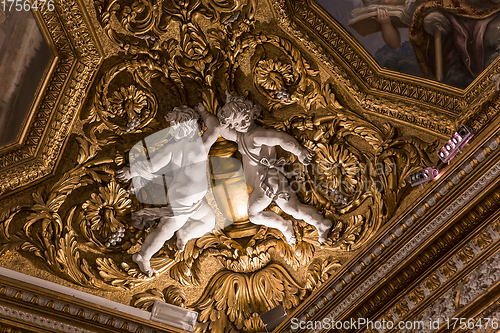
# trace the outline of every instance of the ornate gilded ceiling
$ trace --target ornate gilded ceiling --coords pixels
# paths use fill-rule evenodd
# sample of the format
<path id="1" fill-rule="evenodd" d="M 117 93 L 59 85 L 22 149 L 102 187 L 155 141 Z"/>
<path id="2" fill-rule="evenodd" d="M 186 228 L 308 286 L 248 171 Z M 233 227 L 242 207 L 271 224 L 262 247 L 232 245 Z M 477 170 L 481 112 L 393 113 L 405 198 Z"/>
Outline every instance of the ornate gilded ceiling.
<path id="1" fill-rule="evenodd" d="M 450 297 L 456 301 L 447 313 L 475 318 L 483 311 L 495 312 L 497 274 L 493 264 L 500 238 L 497 213 L 500 203 L 496 181 L 499 171 L 498 94 L 494 75 L 500 71 L 498 58 L 465 91 L 433 80 L 399 73 L 383 68 L 338 22 L 312 0 L 243 1 L 187 0 L 146 1 L 106 0 L 57 2 L 54 10 L 34 14 L 54 55 L 19 142 L 0 149 L 0 266 L 149 311 L 156 300 L 198 311 L 197 332 L 260 332 L 265 329 L 258 315 L 282 303 L 290 316 L 275 332 L 291 331 L 291 317 L 307 320 L 366 318 L 417 320 L 434 316 L 439 302 L 450 303 Z M 302 166 L 300 178 L 291 185 L 302 202 L 314 207 L 334 225 L 326 243 L 321 245 L 315 228 L 286 214 L 274 203 L 267 208 L 293 222 L 297 245 L 289 245 L 279 230 L 249 223 L 245 202 L 237 203 L 243 212 L 239 220 L 227 227 L 228 210 L 219 209 L 220 193 L 209 191 L 206 198 L 216 213 L 217 225 L 214 231 L 188 243 L 184 252 L 178 252 L 172 239 L 150 262 L 159 274 L 149 277 L 141 271 L 132 259 L 149 232 L 134 228 L 130 214 L 145 207 L 115 173 L 128 163 L 136 143 L 168 126 L 164 118 L 175 106 L 203 104 L 214 115 L 226 102 L 225 91 L 252 99 L 264 108 L 258 124 L 289 133 L 314 156 L 311 166 Z M 437 149 L 463 123 L 473 126 L 478 134 L 450 166 L 441 165 L 440 179 L 422 188 L 411 188 L 408 179 L 412 172 L 438 164 Z M 210 156 L 239 158 L 235 144 L 222 140 L 213 145 Z M 80 316 L 80 327 L 103 332 L 115 325 Z M 481 274 L 492 278 L 480 291 L 471 281 Z M 123 239 L 109 245 L 111 235 L 124 228 Z M 8 293 L 0 288 L 0 305 L 11 304 Z M 293 154 L 279 152 L 290 163 L 298 162 Z M 32 311 L 45 311 L 44 306 L 35 302 Z M 118 329 L 135 332 L 138 327 L 132 325 Z M 170 331 L 159 324 L 154 329 Z"/>

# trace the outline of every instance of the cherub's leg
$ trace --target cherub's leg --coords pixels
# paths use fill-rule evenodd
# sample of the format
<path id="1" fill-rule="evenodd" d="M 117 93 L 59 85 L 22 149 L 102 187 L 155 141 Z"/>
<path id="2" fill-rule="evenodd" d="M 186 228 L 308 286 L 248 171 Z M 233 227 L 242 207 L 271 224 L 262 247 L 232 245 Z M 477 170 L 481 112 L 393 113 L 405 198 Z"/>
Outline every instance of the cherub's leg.
<path id="1" fill-rule="evenodd" d="M 256 186 L 249 197 L 249 209 L 248 207 L 249 218 L 252 223 L 278 229 L 282 232 L 290 245 L 295 244 L 295 239 L 293 231 L 293 225 L 291 221 L 284 220 L 281 216 L 272 211 L 264 211 L 272 201 L 272 199 L 265 195 L 264 191 L 259 187 Z"/>
<path id="2" fill-rule="evenodd" d="M 177 246 L 180 251 L 184 250 L 185 245 L 189 240 L 199 238 L 208 233 L 212 231 L 215 226 L 215 215 L 212 209 L 204 197 L 201 206 L 199 210 L 189 218 L 192 220 L 189 224 L 182 228 L 177 231 Z"/>
<path id="3" fill-rule="evenodd" d="M 294 217 L 294 218 L 303 220 L 307 223 L 314 226 L 318 231 L 319 236 L 318 241 L 323 244 L 328 235 L 329 231 L 332 226 L 332 222 L 324 217 L 317 211 L 315 207 L 311 206 L 301 203 L 295 193 L 290 189 L 289 190 L 290 196 L 288 202 L 284 199 L 280 198 L 276 200 L 276 204 L 286 213 Z"/>
<path id="4" fill-rule="evenodd" d="M 141 270 L 150 277 L 154 274 L 154 270 L 150 265 L 150 260 L 152 256 L 162 248 L 165 242 L 173 236 L 176 230 L 177 230 L 185 224 L 188 218 L 187 216 L 177 216 L 173 217 L 163 217 L 156 228 L 150 232 L 150 233 L 146 238 L 142 246 L 140 251 L 133 255 L 132 258 L 138 265 Z"/>

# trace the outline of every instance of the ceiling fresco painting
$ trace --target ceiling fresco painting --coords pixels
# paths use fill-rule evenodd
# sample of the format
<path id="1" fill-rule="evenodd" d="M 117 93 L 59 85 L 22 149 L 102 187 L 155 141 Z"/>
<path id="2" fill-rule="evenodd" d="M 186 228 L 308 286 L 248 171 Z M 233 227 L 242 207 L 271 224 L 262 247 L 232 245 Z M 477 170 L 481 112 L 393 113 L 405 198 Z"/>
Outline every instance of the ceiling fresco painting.
<path id="1" fill-rule="evenodd" d="M 29 112 L 39 84 L 50 62 L 52 54 L 41 32 L 33 15 L 29 12 L 5 11 L 0 13 L 0 87 L 3 87 L 0 103 L 0 147 L 15 141 L 25 119 Z"/>
<path id="2" fill-rule="evenodd" d="M 381 66 L 398 72 L 435 79 L 452 86 L 464 89 L 486 68 L 499 56 L 498 49 L 499 42 L 498 29 L 500 22 L 498 15 L 500 5 L 495 1 L 455 1 L 387 0 L 318 0 L 317 2 L 360 42 Z"/>
<path id="3" fill-rule="evenodd" d="M 499 74 L 497 55 L 500 1 L 457 1 L 265 0 L 56 0 L 53 9 L 27 13 L 22 26 L 36 32 L 12 73 L 1 62 L 0 83 L 13 91 L 0 97 L 24 101 L 25 114 L 0 109 L 0 117 L 24 120 L 26 134 L 13 146 L 20 129 L 0 143 L 0 220 L 0 266 L 131 307 L 154 320 L 158 304 L 167 303 L 182 313 L 198 314 L 193 331 L 199 333 L 257 333 L 267 330 L 261 315 L 282 305 L 288 316 L 273 332 L 326 332 L 330 329 L 293 327 L 292 321 L 370 319 L 394 321 L 432 319 L 440 305 L 451 315 L 478 318 L 480 311 L 498 311 L 493 303 L 500 299 L 498 270 L 493 263 L 500 248 L 500 192 L 496 179 L 500 175 Z M 14 326 L 9 307 L 58 320 L 88 332 L 181 332 L 162 322 L 139 319 L 131 313 L 106 312 L 69 296 L 53 304 L 54 293 L 3 277 L 0 270 L 0 313 L 0 329 Z M 440 162 L 437 153 L 463 124 L 472 128 L 472 139 L 449 164 Z M 9 38 L 23 39 L 8 29 L 12 13 L 0 15 L 0 59 L 11 59 Z M 438 172 L 434 180 L 412 187 L 411 175 L 431 167 Z M 483 287 L 469 280 L 492 271 L 492 277 Z M 30 93 L 19 88 L 26 77 L 32 78 Z M 15 76 L 20 83 L 5 83 L 3 72 Z M 0 120 L 0 126 L 14 128 L 12 121 Z M 378 331 L 352 328 L 334 332 Z M 436 52 L 435 35 L 443 40 Z M 26 65 L 33 58 L 42 63 Z"/>

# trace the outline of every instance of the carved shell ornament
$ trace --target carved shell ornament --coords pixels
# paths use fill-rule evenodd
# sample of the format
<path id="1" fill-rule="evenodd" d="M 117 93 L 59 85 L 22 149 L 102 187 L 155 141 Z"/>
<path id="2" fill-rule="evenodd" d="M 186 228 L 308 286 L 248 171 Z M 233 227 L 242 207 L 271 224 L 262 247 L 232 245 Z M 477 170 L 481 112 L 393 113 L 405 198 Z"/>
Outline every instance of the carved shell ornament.
<path id="1" fill-rule="evenodd" d="M 98 21 L 111 42 L 121 50 L 120 56 L 105 61 L 96 79 L 88 102 L 75 125 L 68 149 L 79 152 L 65 167 L 63 175 L 52 184 L 32 194 L 32 202 L 13 206 L 0 211 L 0 252 L 17 251 L 31 260 L 44 263 L 46 268 L 59 277 L 83 287 L 114 291 L 126 290 L 135 294 L 133 306 L 149 309 L 154 299 L 199 311 L 197 332 L 257 332 L 265 330 L 258 316 L 281 303 L 288 311 L 292 310 L 341 266 L 340 254 L 357 249 L 392 216 L 410 190 L 407 178 L 413 171 L 433 164 L 428 157 L 434 155 L 437 143 L 427 143 L 416 137 L 398 135 L 398 129 L 389 124 L 377 126 L 344 105 L 336 98 L 336 83 L 332 78 L 322 82 L 316 65 L 288 39 L 280 35 L 256 33 L 256 1 L 173 0 L 124 2 L 120 0 L 95 0 L 94 4 Z M 310 206 L 334 224 L 324 245 L 319 244 L 317 228 L 286 214 L 275 203 L 266 208 L 292 223 L 297 243 L 291 246 L 279 230 L 250 223 L 245 200 L 236 202 L 241 210 L 233 223 L 189 241 L 183 252 L 179 252 L 172 237 L 151 260 L 151 267 L 158 273 L 150 277 L 142 272 L 131 258 L 155 227 L 144 230 L 134 228 L 131 214 L 152 205 L 142 203 L 117 176 L 117 171 L 128 165 L 132 156 L 140 153 L 134 145 L 169 126 L 163 117 L 176 107 L 202 104 L 214 116 L 227 103 L 224 90 L 262 104 L 264 112 L 256 121 L 259 125 L 288 133 L 313 156 L 309 166 L 298 162 L 296 155 L 278 150 L 278 156 L 286 161 L 285 170 L 296 175 L 288 183 L 302 203 Z M 219 140 L 212 148 L 210 157 L 238 159 L 237 146 L 229 141 Z M 231 185 L 244 198 L 249 192 L 244 176 L 240 174 Z M 173 138 L 166 136 L 147 149 L 152 156 Z M 232 170 L 218 170 L 216 175 L 212 164 L 211 182 L 225 178 Z M 201 291 L 189 301 L 184 292 L 195 285 L 202 285 Z M 205 21 L 210 20 L 218 29 L 206 30 Z M 163 290 L 154 289 L 158 280 L 166 286 Z M 209 262 L 213 270 L 209 275 L 205 264 Z M 170 35 L 175 29 L 178 39 Z M 214 192 L 214 206 L 218 194 Z"/>

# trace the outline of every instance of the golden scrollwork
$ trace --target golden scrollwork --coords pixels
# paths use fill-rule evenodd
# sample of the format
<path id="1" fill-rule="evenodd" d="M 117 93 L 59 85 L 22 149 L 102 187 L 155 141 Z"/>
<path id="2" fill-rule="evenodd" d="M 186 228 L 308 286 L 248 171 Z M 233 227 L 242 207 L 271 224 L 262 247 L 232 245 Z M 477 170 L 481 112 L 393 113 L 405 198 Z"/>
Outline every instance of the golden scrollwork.
<path id="1" fill-rule="evenodd" d="M 68 158 L 61 175 L 54 184 L 34 193 L 32 202 L 0 211 L 0 254 L 10 250 L 28 253 L 41 259 L 54 274 L 83 287 L 114 290 L 130 290 L 137 294 L 133 305 L 148 310 L 156 299 L 195 310 L 200 313 L 197 332 L 232 330 L 240 332 L 255 332 L 264 330 L 258 316 L 281 302 L 290 311 L 330 277 L 342 263 L 334 254 L 357 249 L 395 213 L 397 207 L 410 191 L 407 176 L 417 169 L 431 164 L 430 157 L 436 146 L 414 137 L 400 135 L 398 129 L 389 124 L 378 126 L 351 110 L 337 98 L 337 81 L 321 78 L 318 65 L 289 39 L 277 34 L 264 34 L 255 31 L 257 1 L 251 0 L 183 0 L 147 1 L 95 0 L 97 19 L 111 41 L 123 51 L 119 57 L 107 59 L 97 76 L 88 101 L 73 129 L 75 153 Z M 255 100 L 263 101 L 269 111 L 258 120 L 261 124 L 288 132 L 315 156 L 310 166 L 300 165 L 300 180 L 291 184 L 303 202 L 314 206 L 334 224 L 327 243 L 320 248 L 316 229 L 302 221 L 295 220 L 273 205 L 268 208 L 293 222 L 297 245 L 290 246 L 279 231 L 263 226 L 251 225 L 244 214 L 231 226 L 189 241 L 181 254 L 170 240 L 150 263 L 159 274 L 151 278 L 143 274 L 131 259 L 131 254 L 143 243 L 148 231 L 138 230 L 131 225 L 130 213 L 145 207 L 116 180 L 115 172 L 137 153 L 133 145 L 162 126 L 163 117 L 173 106 L 194 105 L 201 101 L 211 113 L 216 113 L 224 103 L 224 90 L 249 94 Z M 182 287 L 167 286 L 164 290 L 138 291 L 155 279 L 169 279 Z M 200 271 L 208 257 L 221 265 L 219 271 L 204 279 Z M 203 290 L 195 302 L 187 303 L 184 288 L 203 284 Z M 214 148 L 213 155 L 231 157 L 237 149 L 226 142 Z M 309 267 L 301 284 L 295 277 L 300 267 Z M 284 108 L 295 108 L 289 117 L 280 120 Z M 298 165 L 295 155 L 284 155 L 290 164 Z M 160 149 L 167 139 L 150 148 L 150 154 Z"/>
<path id="2" fill-rule="evenodd" d="M 338 260 L 332 259 L 318 260 L 310 265 L 306 275 L 306 284 L 302 286 L 279 264 L 271 264 L 254 272 L 247 274 L 226 270 L 221 271 L 212 276 L 200 298 L 191 304 L 186 304 L 185 296 L 180 288 L 172 286 L 167 287 L 162 293 L 156 289 L 152 289 L 134 296 L 134 306 L 144 309 L 150 309 L 155 301 L 161 301 L 194 310 L 200 313 L 195 332 L 203 333 L 209 331 L 221 332 L 235 329 L 239 332 L 257 332 L 264 329 L 258 314 L 265 312 L 281 303 L 287 310 L 295 307 L 316 287 L 326 280 L 340 265 Z"/>
<path id="3" fill-rule="evenodd" d="M 264 123 L 295 135 L 303 145 L 313 151 L 315 156 L 312 165 L 305 169 L 302 181 L 296 183 L 298 193 L 304 201 L 314 205 L 332 219 L 339 221 L 340 216 L 354 212 L 367 200 L 371 201 L 369 214 L 364 217 L 367 221 L 354 217 L 347 221 L 339 222 L 334 229 L 333 241 L 343 249 L 353 248 L 354 243 L 363 243 L 358 241 L 362 235 L 369 235 L 394 213 L 399 203 L 408 192 L 409 185 L 407 179 L 412 172 L 432 163 L 428 156 L 437 148 L 437 142 L 429 144 L 415 137 L 398 137 L 396 129 L 388 123 L 381 129 L 347 110 L 333 107 L 333 114 L 322 116 L 311 116 L 304 114 L 294 115 L 284 122 L 280 122 L 273 119 L 263 119 Z M 362 139 L 371 150 L 369 153 L 353 145 L 349 139 L 355 137 Z M 349 243 L 341 239 L 343 234 L 348 235 Z M 373 226 L 365 229 L 364 224 Z M 295 161 L 291 155 L 289 162 Z"/>

